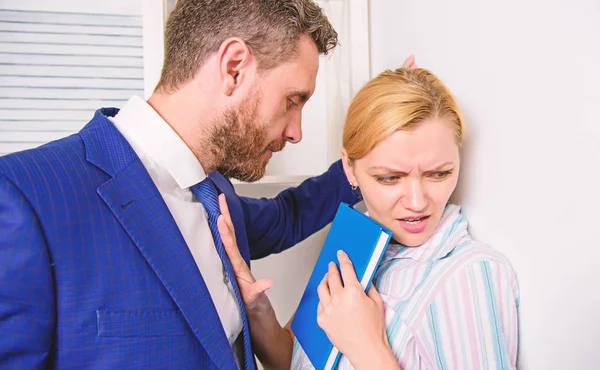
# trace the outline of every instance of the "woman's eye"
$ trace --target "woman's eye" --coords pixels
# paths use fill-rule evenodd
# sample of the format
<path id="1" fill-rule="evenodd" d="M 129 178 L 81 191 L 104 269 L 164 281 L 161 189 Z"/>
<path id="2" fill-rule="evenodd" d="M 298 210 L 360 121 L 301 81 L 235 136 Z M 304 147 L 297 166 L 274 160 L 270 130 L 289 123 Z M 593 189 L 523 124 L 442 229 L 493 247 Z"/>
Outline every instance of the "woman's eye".
<path id="1" fill-rule="evenodd" d="M 448 177 L 451 173 L 451 171 L 438 171 L 440 172 L 435 172 L 431 174 L 431 177 L 437 180 L 444 179 Z"/>
<path id="2" fill-rule="evenodd" d="M 392 184 L 397 182 L 400 178 L 399 176 L 376 176 L 376 180 L 381 183 L 386 184 Z"/>

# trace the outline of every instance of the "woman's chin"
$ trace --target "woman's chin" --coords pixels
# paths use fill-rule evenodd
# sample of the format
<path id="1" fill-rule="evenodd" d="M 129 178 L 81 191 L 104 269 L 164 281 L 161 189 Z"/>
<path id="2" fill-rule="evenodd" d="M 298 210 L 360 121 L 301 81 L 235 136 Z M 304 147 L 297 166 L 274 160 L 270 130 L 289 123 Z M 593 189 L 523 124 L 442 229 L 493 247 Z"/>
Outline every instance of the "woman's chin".
<path id="1" fill-rule="evenodd" d="M 410 247 L 418 247 L 426 242 L 430 235 L 424 231 L 424 232 L 416 234 L 415 233 L 395 232 L 393 236 L 394 241 L 405 246 Z"/>

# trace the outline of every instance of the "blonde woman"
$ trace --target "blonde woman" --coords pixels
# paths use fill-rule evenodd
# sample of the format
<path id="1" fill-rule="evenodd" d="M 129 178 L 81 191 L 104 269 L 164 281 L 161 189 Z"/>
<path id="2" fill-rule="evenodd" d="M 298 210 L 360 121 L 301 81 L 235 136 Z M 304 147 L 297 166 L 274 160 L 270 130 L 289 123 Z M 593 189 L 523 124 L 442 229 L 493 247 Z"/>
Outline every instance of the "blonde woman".
<path id="1" fill-rule="evenodd" d="M 341 274 L 333 263 L 318 289 L 320 300 L 318 323 L 343 355 L 337 369 L 516 369 L 518 330 L 517 316 L 519 292 L 514 271 L 505 256 L 469 236 L 467 221 L 458 205 L 447 204 L 457 185 L 460 169 L 460 149 L 463 141 L 464 123 L 455 99 L 443 83 L 427 69 L 401 69 L 386 71 L 364 85 L 351 103 L 344 128 L 342 157 L 345 171 L 350 183 L 360 188 L 369 216 L 393 231 L 393 239 L 377 270 L 373 286 L 366 295 L 361 290 L 349 260 L 343 253 L 339 253 Z M 246 301 L 255 351 L 266 368 L 312 369 L 310 362 L 288 328 L 281 327 L 264 292 L 272 283 L 265 279 L 255 281 L 236 250 L 224 199 L 220 199 L 223 211 L 221 228 Z"/>

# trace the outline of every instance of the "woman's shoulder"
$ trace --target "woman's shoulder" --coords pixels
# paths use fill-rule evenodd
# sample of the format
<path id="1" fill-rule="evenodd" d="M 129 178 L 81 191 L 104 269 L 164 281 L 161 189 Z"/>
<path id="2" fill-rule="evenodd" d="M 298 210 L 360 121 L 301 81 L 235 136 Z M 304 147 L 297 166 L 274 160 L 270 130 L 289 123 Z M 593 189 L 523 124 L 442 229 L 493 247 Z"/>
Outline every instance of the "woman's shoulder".
<path id="1" fill-rule="evenodd" d="M 484 262 L 496 264 L 501 266 L 514 274 L 514 270 L 507 256 L 497 249 L 483 242 L 474 239 L 470 237 L 464 239 L 464 242 L 455 249 L 448 257 L 449 258 L 457 259 L 461 258 L 464 259 L 464 265 L 477 264 Z"/>
<path id="2" fill-rule="evenodd" d="M 476 272 L 475 276 L 482 273 L 487 269 L 497 279 L 501 279 L 509 284 L 514 293 L 518 298 L 519 292 L 516 275 L 512 265 L 507 257 L 499 251 L 482 242 L 473 239 L 467 234 L 460 241 L 454 249 L 442 258 L 431 261 L 418 261 L 407 259 L 392 259 L 383 264 L 378 271 L 376 282 L 378 290 L 392 300 L 397 301 L 413 300 L 417 297 L 423 298 L 434 295 L 438 291 L 443 290 L 445 285 L 454 284 L 455 279 L 460 279 L 465 273 Z"/>
<path id="3" fill-rule="evenodd" d="M 476 271 L 485 274 L 491 274 L 495 280 L 502 280 L 508 283 L 511 287 L 515 296 L 519 297 L 519 291 L 517 275 L 510 261 L 506 255 L 497 249 L 483 242 L 469 238 L 464 243 L 455 249 L 447 258 L 459 261 L 452 275 L 448 277 L 448 280 L 466 271 Z"/>
<path id="4" fill-rule="evenodd" d="M 443 270 L 450 271 L 456 271 L 471 265 L 485 262 L 501 266 L 514 275 L 514 270 L 507 256 L 497 249 L 490 246 L 480 241 L 473 239 L 469 234 L 465 234 L 448 252 L 440 258 L 434 258 L 430 259 L 418 258 L 403 251 L 399 252 L 393 249 L 409 249 L 404 247 L 390 246 L 383 259 L 378 271 L 378 275 L 396 275 L 402 272 L 412 274 L 413 270 L 438 271 Z"/>

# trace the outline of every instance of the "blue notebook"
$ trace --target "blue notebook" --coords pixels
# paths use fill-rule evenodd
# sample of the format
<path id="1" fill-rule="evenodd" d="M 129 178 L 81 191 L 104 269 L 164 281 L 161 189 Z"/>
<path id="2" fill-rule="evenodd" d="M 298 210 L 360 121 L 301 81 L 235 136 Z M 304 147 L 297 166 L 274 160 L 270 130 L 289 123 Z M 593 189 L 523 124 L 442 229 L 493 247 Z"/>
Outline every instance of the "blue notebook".
<path id="1" fill-rule="evenodd" d="M 317 308 L 319 300 L 317 293 L 317 288 L 328 269 L 329 262 L 334 262 L 339 265 L 337 258 L 337 251 L 341 249 L 346 252 L 353 263 L 358 279 L 366 291 L 372 279 L 391 237 L 392 232 L 363 213 L 341 202 L 313 271 L 308 282 L 291 325 L 292 331 L 315 369 L 333 369 L 339 360 L 340 353 L 332 344 L 325 333 L 317 324 Z"/>

